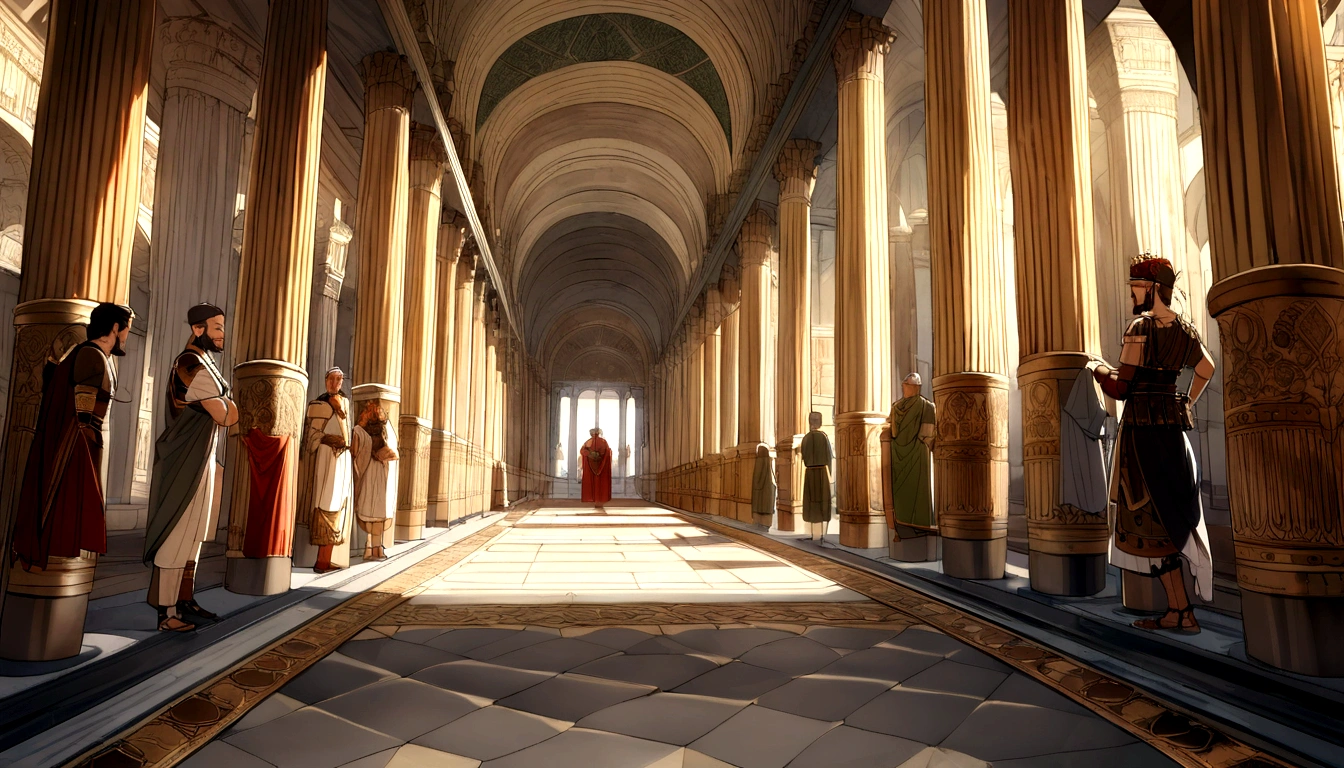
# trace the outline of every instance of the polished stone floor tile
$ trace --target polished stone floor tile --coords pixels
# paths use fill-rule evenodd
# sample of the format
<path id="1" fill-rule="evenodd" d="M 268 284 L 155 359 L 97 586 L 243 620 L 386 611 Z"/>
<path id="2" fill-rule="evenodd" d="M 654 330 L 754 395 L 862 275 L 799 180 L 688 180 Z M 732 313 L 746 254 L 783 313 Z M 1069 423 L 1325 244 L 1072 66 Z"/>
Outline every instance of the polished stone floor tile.
<path id="1" fill-rule="evenodd" d="M 348 642 L 340 647 L 339 652 L 349 657 L 402 676 L 410 675 L 426 667 L 462 659 L 462 657 L 448 652 L 411 642 L 405 642 L 399 639 L 383 638 Z"/>
<path id="2" fill-rule="evenodd" d="M 411 676 L 415 680 L 460 693 L 495 700 L 518 693 L 553 677 L 553 673 L 496 666 L 485 662 L 466 660 L 429 667 Z"/>
<path id="3" fill-rule="evenodd" d="M 803 636 L 835 649 L 864 650 L 894 637 L 900 632 L 896 630 L 883 630 L 863 628 L 818 626 L 808 627 Z"/>
<path id="4" fill-rule="evenodd" d="M 742 702 L 734 702 L 711 698 L 670 693 L 656 693 L 651 695 L 624 702 L 589 715 L 577 723 L 578 727 L 617 733 L 653 741 L 682 746 L 689 744 L 720 725 L 747 705 Z"/>
<path id="5" fill-rule="evenodd" d="M 742 768 L 783 768 L 806 748 L 837 724 L 818 721 L 753 705 L 748 707 L 691 745 L 693 749 Z"/>
<path id="6" fill-rule="evenodd" d="M 881 680 L 894 684 L 913 676 L 942 661 L 942 657 L 910 650 L 880 646 L 856 651 L 819 670 L 819 674 L 841 677 L 852 677 L 864 679 Z"/>
<path id="7" fill-rule="evenodd" d="M 791 633 L 775 630 L 750 628 L 752 629 L 716 629 L 696 630 L 679 633 L 675 637 L 676 642 L 697 650 L 730 658 L 735 658 L 763 644 L 796 636 Z"/>
<path id="8" fill-rule="evenodd" d="M 925 745 L 912 741 L 842 725 L 829 731 L 813 743 L 789 764 L 789 768 L 897 768 L 923 750 Z"/>
<path id="9" fill-rule="evenodd" d="M 789 682 L 791 677 L 782 673 L 757 667 L 741 662 L 733 662 L 708 672 L 676 688 L 674 692 L 710 696 L 727 699 L 750 701 Z"/>
<path id="10" fill-rule="evenodd" d="M 677 747 L 615 734 L 584 730 L 575 728 L 536 745 L 502 758 L 483 763 L 481 768 L 634 768 L 642 766 L 673 768 L 670 763 L 664 762 L 681 751 Z"/>
<path id="11" fill-rule="evenodd" d="M 974 649 L 958 640 L 934 629 L 920 626 L 915 626 L 907 629 L 888 641 L 884 641 L 881 645 L 885 647 L 901 648 L 944 656 L 960 651 L 970 651 Z"/>
<path id="12" fill-rule="evenodd" d="M 846 718 L 846 724 L 863 729 L 933 745 L 939 744 L 960 725 L 982 703 L 977 698 L 959 695 L 897 688 L 881 694 Z"/>
<path id="13" fill-rule="evenodd" d="M 885 681 L 862 680 L 847 678 L 832 678 L 824 676 L 811 676 L 798 678 L 761 696 L 756 702 L 761 706 L 821 721 L 839 721 L 847 717 L 862 706 L 889 688 Z"/>
<path id="14" fill-rule="evenodd" d="M 900 684 L 901 688 L 924 690 L 973 696 L 977 698 L 985 698 L 995 691 L 1009 676 L 1004 673 L 946 660 L 938 663 L 906 679 Z"/>
<path id="15" fill-rule="evenodd" d="M 490 660 L 521 649 L 554 640 L 555 636 L 549 633 L 532 630 L 519 630 L 508 636 L 471 649 L 462 655 L 478 660 Z"/>
<path id="16" fill-rule="evenodd" d="M 989 763 L 965 754 L 938 747 L 927 747 L 898 768 L 994 768 Z"/>
<path id="17" fill-rule="evenodd" d="M 491 658 L 490 663 L 503 666 L 559 673 L 568 671 L 574 668 L 617 653 L 610 648 L 576 638 L 556 638 Z"/>
<path id="18" fill-rule="evenodd" d="M 566 674 L 553 678 L 519 693 L 500 700 L 496 704 L 554 719 L 575 722 L 592 713 L 618 703 L 651 693 L 654 687 L 570 675 Z"/>
<path id="19" fill-rule="evenodd" d="M 377 683 L 320 703 L 317 708 L 329 713 L 380 732 L 408 741 L 448 723 L 480 707 L 477 703 L 463 695 L 415 680 L 397 679 Z"/>
<path id="20" fill-rule="evenodd" d="M 315 708 L 305 708 L 252 729 L 227 737 L 224 741 L 276 766 L 287 768 L 328 768 L 345 764 L 366 756 L 398 746 L 403 740 L 363 727 Z"/>
<path id="21" fill-rule="evenodd" d="M 183 768 L 275 768 L 272 764 L 224 741 L 218 740 L 208 744 L 179 764 Z"/>
<path id="22" fill-rule="evenodd" d="M 497 706 L 491 706 L 474 711 L 444 726 L 415 739 L 414 743 L 435 749 L 484 761 L 500 758 L 544 741 L 568 729 L 571 724 L 542 717 L 537 715 Z"/>
<path id="23" fill-rule="evenodd" d="M 623 651 L 637 644 L 654 637 L 647 632 L 618 627 L 607 627 L 576 635 L 587 642 L 599 644 L 613 649 Z"/>
<path id="24" fill-rule="evenodd" d="M 817 641 L 803 637 L 793 636 L 767 643 L 752 649 L 740 657 L 743 662 L 797 676 L 813 673 L 840 658 L 840 654 Z"/>
<path id="25" fill-rule="evenodd" d="M 1006 760 L 1030 758 L 1070 751 L 1102 749 L 1133 743 L 1135 739 L 1119 728 L 1097 717 L 1086 717 L 1041 707 L 996 701 L 983 703 L 943 742 L 943 746 L 963 752 L 993 763 Z"/>
<path id="26" fill-rule="evenodd" d="M 478 768 L 481 761 L 412 744 L 408 744 L 369 756 L 345 765 L 339 768 Z"/>
<path id="27" fill-rule="evenodd" d="M 717 667 L 716 663 L 697 656 L 648 654 L 644 655 L 620 655 L 603 658 L 570 670 L 577 674 L 654 686 L 663 690 L 670 690 Z"/>
<path id="28" fill-rule="evenodd" d="M 237 733 L 266 723 L 300 709 L 306 706 L 303 702 L 280 693 L 276 693 L 268 697 L 254 707 L 228 729 L 227 734 Z"/>
<path id="29" fill-rule="evenodd" d="M 512 636 L 517 633 L 517 630 L 494 628 L 468 628 L 447 631 L 425 642 L 427 646 L 464 656 L 467 652 Z"/>
<path id="30" fill-rule="evenodd" d="M 993 768 L 1177 768 L 1178 764 L 1147 744 L 1136 743 L 1125 746 L 1072 752 L 1019 759 L 994 761 Z"/>
<path id="31" fill-rule="evenodd" d="M 349 692 L 378 681 L 395 677 L 393 673 L 347 657 L 339 653 L 334 653 L 315 664 L 280 689 L 281 693 L 306 704 L 313 704 Z"/>
<path id="32" fill-rule="evenodd" d="M 1089 710 L 1063 695 L 1054 691 L 1037 681 L 1020 673 L 1013 673 L 990 695 L 989 700 L 1011 702 L 1049 708 L 1078 715 L 1087 716 L 1092 715 Z"/>
<path id="33" fill-rule="evenodd" d="M 623 651 L 629 655 L 648 655 L 687 654 L 696 653 L 696 650 L 677 641 L 668 636 L 659 636 L 634 644 Z"/>

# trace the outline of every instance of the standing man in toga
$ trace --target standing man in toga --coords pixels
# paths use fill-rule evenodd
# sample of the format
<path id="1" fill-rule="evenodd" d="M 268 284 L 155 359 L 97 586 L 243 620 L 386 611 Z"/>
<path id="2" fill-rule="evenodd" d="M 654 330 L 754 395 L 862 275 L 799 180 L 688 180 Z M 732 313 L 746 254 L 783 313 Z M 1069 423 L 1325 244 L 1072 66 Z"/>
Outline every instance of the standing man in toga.
<path id="1" fill-rule="evenodd" d="M 890 414 L 891 432 L 891 482 L 894 524 L 894 542 L 919 539 L 935 533 L 937 529 L 933 506 L 932 469 L 932 451 L 936 433 L 936 413 L 934 404 L 921 395 L 922 380 L 918 373 L 909 373 L 902 382 L 902 398 L 894 403 Z"/>
<path id="2" fill-rule="evenodd" d="M 374 400 L 366 401 L 355 429 L 353 443 L 355 482 L 355 510 L 360 526 L 368 536 L 363 557 L 366 561 L 387 559 L 385 548 L 389 542 L 388 532 L 394 524 L 398 492 L 399 462 L 395 430 L 387 425 L 387 414 Z"/>
<path id="3" fill-rule="evenodd" d="M 190 308 L 187 319 L 192 336 L 167 375 L 167 427 L 156 441 L 144 555 L 144 563 L 154 565 L 147 601 L 158 610 L 158 630 L 186 632 L 195 628 L 194 620 L 214 620 L 216 615 L 200 607 L 194 598 L 195 571 L 202 542 L 210 538 L 216 525 L 211 515 L 215 481 L 215 452 L 219 426 L 232 426 L 238 422 L 238 409 L 230 397 L 230 389 L 211 355 L 222 352 L 225 333 L 224 311 L 207 303 Z"/>
<path id="4" fill-rule="evenodd" d="M 346 545 L 351 531 L 351 511 L 353 491 L 353 466 L 350 448 L 351 434 L 348 399 L 341 393 L 345 375 L 338 367 L 327 371 L 325 380 L 326 392 L 310 403 L 307 412 L 304 448 L 305 458 L 305 476 L 308 481 L 305 506 L 298 514 L 308 516 L 309 542 L 319 548 L 314 567 L 315 573 L 324 573 L 348 566 L 348 555 L 334 557 L 338 546 Z"/>

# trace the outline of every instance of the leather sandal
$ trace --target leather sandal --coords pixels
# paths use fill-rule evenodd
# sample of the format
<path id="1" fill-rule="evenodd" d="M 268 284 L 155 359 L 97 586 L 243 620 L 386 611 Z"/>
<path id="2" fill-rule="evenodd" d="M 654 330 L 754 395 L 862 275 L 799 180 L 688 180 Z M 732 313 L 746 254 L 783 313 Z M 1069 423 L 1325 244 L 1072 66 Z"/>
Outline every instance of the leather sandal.
<path id="1" fill-rule="evenodd" d="M 170 616 L 161 621 L 158 626 L 158 631 L 187 632 L 195 630 L 196 626 L 177 617 Z"/>
<path id="2" fill-rule="evenodd" d="M 1181 609 L 1169 609 L 1162 617 L 1140 619 L 1132 623 L 1133 627 L 1149 631 L 1167 630 L 1185 634 L 1195 634 L 1202 631 L 1195 618 L 1193 604 Z M 1175 614 L 1176 622 L 1170 625 L 1166 624 L 1165 620 Z M 1190 619 L 1187 624 L 1187 615 Z"/>
<path id="3" fill-rule="evenodd" d="M 179 601 L 176 606 L 180 614 L 185 613 L 189 613 L 201 618 L 212 621 L 217 619 L 218 615 L 203 608 L 193 599 L 189 600 Z"/>

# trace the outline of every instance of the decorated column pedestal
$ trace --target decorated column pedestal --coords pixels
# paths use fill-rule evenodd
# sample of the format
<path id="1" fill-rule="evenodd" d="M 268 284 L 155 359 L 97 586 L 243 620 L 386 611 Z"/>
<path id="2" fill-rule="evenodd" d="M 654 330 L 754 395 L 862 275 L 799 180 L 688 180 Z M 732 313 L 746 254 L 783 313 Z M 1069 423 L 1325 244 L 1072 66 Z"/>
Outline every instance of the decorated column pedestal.
<path id="1" fill-rule="evenodd" d="M 298 468 L 307 402 L 306 364 L 313 267 L 313 248 L 326 69 L 326 0 L 306 0 L 271 5 L 257 104 L 256 130 L 249 185 L 233 342 L 240 362 L 234 369 L 233 393 L 240 419 L 229 433 L 236 443 L 229 517 L 225 586 L 232 592 L 259 595 L 276 594 L 289 590 Z"/>

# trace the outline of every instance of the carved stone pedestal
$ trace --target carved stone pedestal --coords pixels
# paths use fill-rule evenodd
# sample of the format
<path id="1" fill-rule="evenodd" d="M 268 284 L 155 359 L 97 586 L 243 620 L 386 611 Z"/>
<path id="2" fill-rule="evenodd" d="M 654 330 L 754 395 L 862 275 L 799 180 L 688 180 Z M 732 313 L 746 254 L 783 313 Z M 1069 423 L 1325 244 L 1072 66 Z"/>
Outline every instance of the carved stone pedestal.
<path id="1" fill-rule="evenodd" d="M 238 594 L 261 595 L 278 594 L 290 590 L 293 532 L 295 524 L 294 493 L 282 491 L 276 509 L 250 510 L 251 471 L 245 449 L 240 445 L 235 453 L 237 460 L 233 468 L 231 504 L 229 511 L 228 542 L 225 588 Z M 289 437 L 282 487 L 297 488 L 300 450 L 307 402 L 307 377 L 305 369 L 277 360 L 253 360 L 234 366 L 234 393 L 240 416 L 238 424 L 229 431 L 232 438 L 240 438 L 255 429 L 269 435 Z M 271 544 L 262 552 L 245 552 L 248 528 L 257 525 L 265 526 L 270 532 L 263 535 Z"/>
<path id="2" fill-rule="evenodd" d="M 17 661 L 49 661 L 73 657 L 80 653 L 89 598 L 93 584 L 97 554 L 86 553 L 83 557 L 70 558 L 52 557 L 46 570 L 29 572 L 16 564 L 11 567 L 4 607 L 4 621 L 0 626 L 0 658 Z"/>
<path id="3" fill-rule="evenodd" d="M 806 525 L 802 517 L 802 497 L 806 467 L 803 463 L 800 453 L 802 435 L 794 435 L 779 442 L 776 447 L 776 477 L 778 486 L 776 526 L 780 532 L 804 532 Z"/>
<path id="4" fill-rule="evenodd" d="M 1344 473 L 1344 453 L 1341 449 L 1339 404 L 1344 400 L 1344 380 L 1337 374 L 1344 351 L 1344 270 L 1303 264 L 1255 268 L 1221 281 L 1209 293 L 1209 308 L 1219 324 L 1224 359 L 1230 363 L 1223 375 L 1229 490 L 1247 656 L 1289 671 L 1312 676 L 1344 676 L 1344 657 L 1338 641 L 1344 631 L 1344 528 L 1339 486 Z"/>
<path id="5" fill-rule="evenodd" d="M 883 506 L 883 482 L 881 470 L 880 437 L 886 418 L 885 413 L 856 411 L 840 414 L 836 419 L 836 428 L 837 504 L 840 520 L 840 545 L 857 548 L 883 548 L 889 545 L 889 531 Z"/>
<path id="6" fill-rule="evenodd" d="M 969 579 L 1003 579 L 1007 548 L 1007 432 L 1008 380 L 1002 375 L 966 372 L 936 377 L 933 382 L 938 434 L 934 450 L 934 498 L 936 517 L 943 540 L 943 569 L 948 576 Z"/>
<path id="7" fill-rule="evenodd" d="M 1062 502 L 1060 496 L 1062 465 L 1061 433 L 1062 405 L 1067 402 L 1078 375 L 1089 359 L 1080 353 L 1056 352 L 1036 355 L 1024 360 L 1017 371 L 1023 400 L 1023 459 L 1027 494 L 1026 507 L 1030 545 L 1029 570 L 1032 589 L 1045 594 L 1068 596 L 1086 596 L 1095 594 L 1104 588 L 1109 527 L 1105 512 L 1093 513 Z"/>
<path id="8" fill-rule="evenodd" d="M 921 531 L 898 524 L 889 547 L 889 555 L 891 559 L 901 562 L 930 562 L 938 559 L 941 539 L 937 534 Z"/>
<path id="9" fill-rule="evenodd" d="M 401 485 L 398 493 L 409 494 L 411 498 L 399 499 L 395 531 L 396 540 L 409 541 L 423 539 L 428 505 L 428 489 L 432 432 L 430 421 L 426 418 L 407 415 L 399 417 L 398 450 L 400 461 L 399 471 L 403 476 L 410 475 L 409 481 Z"/>

